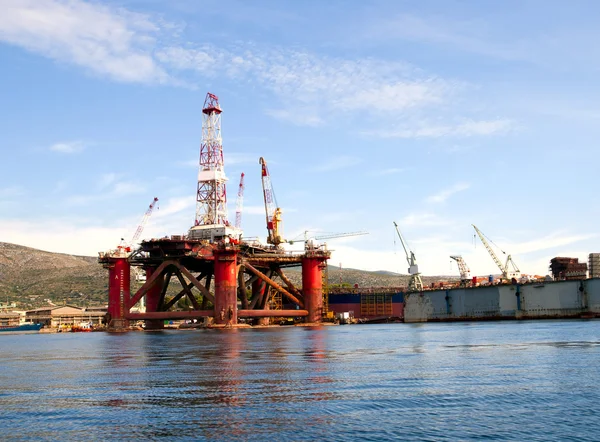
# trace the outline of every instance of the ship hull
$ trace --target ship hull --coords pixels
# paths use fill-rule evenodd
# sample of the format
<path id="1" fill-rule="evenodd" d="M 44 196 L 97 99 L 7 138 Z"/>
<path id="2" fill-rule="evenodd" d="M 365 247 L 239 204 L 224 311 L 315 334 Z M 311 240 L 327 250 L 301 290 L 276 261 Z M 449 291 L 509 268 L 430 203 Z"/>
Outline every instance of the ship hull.
<path id="1" fill-rule="evenodd" d="M 43 324 L 22 324 L 18 326 L 0 326 L 0 332 L 36 332 L 40 330 L 43 326 Z"/>
<path id="2" fill-rule="evenodd" d="M 507 285 L 484 286 L 468 288 L 459 288 L 444 290 L 434 290 L 405 294 L 404 322 L 460 321 L 471 320 L 533 319 L 596 317 L 600 315 L 600 278 L 594 278 L 580 281 L 563 281 Z"/>

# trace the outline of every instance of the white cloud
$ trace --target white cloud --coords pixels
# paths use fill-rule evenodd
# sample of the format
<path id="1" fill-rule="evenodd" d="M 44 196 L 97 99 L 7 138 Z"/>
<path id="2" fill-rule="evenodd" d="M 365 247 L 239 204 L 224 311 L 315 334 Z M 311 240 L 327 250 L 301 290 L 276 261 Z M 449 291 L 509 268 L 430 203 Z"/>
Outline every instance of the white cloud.
<path id="1" fill-rule="evenodd" d="M 143 193 L 146 191 L 146 187 L 143 183 L 136 181 L 131 181 L 123 180 L 121 175 L 113 173 L 108 173 L 100 176 L 96 184 L 97 193 L 89 193 L 82 195 L 72 195 L 66 198 L 66 202 L 71 205 L 81 206 L 124 196 Z"/>
<path id="2" fill-rule="evenodd" d="M 511 253 L 518 253 L 522 254 L 545 250 L 567 245 L 594 238 L 599 235 L 594 234 L 568 235 L 564 232 L 554 232 L 541 238 L 507 245 L 504 248 L 511 251 Z"/>
<path id="3" fill-rule="evenodd" d="M 457 183 L 457 184 L 434 195 L 427 197 L 426 201 L 430 203 L 442 203 L 446 201 L 449 197 L 458 192 L 466 190 L 471 186 L 467 183 Z"/>
<path id="4" fill-rule="evenodd" d="M 9 186 L 11 187 L 0 188 L 0 199 L 8 199 L 22 195 L 24 191 L 21 187 L 17 186 Z"/>
<path id="5" fill-rule="evenodd" d="M 88 3 L 78 0 L 3 0 L 0 18 L 0 40 L 23 47 L 31 51 L 59 61 L 77 65 L 119 81 L 130 82 L 165 82 L 168 76 L 152 57 L 150 51 L 154 43 L 154 35 L 159 29 L 147 16 L 94 3 Z"/>
<path id="6" fill-rule="evenodd" d="M 260 155 L 243 152 L 235 152 L 225 151 L 224 154 L 224 159 L 227 166 L 242 164 L 257 164 L 260 157 Z"/>
<path id="7" fill-rule="evenodd" d="M 340 157 L 331 158 L 312 168 L 313 171 L 318 172 L 330 172 L 330 171 L 348 168 L 355 166 L 361 163 L 363 161 L 359 158 L 350 156 L 338 156 Z"/>
<path id="8" fill-rule="evenodd" d="M 347 111 L 371 109 L 383 112 L 396 111 L 403 111 L 412 107 L 429 105 L 442 102 L 445 95 L 447 94 L 449 86 L 443 80 L 429 79 L 424 80 L 406 81 L 399 81 L 395 83 L 378 86 L 373 85 L 370 89 L 355 90 L 353 94 L 347 97 L 343 96 L 335 103 L 335 106 Z"/>
<path id="9" fill-rule="evenodd" d="M 153 214 L 153 219 L 160 219 L 169 217 L 187 210 L 190 215 L 194 213 L 193 209 L 196 204 L 196 199 L 192 196 L 188 196 L 182 197 L 171 198 L 164 202 L 159 199 Z"/>
<path id="10" fill-rule="evenodd" d="M 303 110 L 295 110 L 273 109 L 267 110 L 266 114 L 280 120 L 290 122 L 296 125 L 303 126 L 309 126 L 316 127 L 324 124 L 324 120 L 314 113 L 314 109 L 307 108 Z"/>
<path id="11" fill-rule="evenodd" d="M 264 205 L 260 206 L 252 206 L 244 205 L 243 208 L 243 215 L 249 214 L 250 215 L 261 215 L 265 216 L 265 209 Z"/>
<path id="12" fill-rule="evenodd" d="M 437 16 L 420 17 L 408 14 L 403 14 L 379 21 L 376 28 L 367 28 L 367 35 L 373 37 L 384 38 L 388 41 L 392 39 L 400 39 L 430 43 L 457 48 L 464 51 L 506 60 L 527 60 L 531 54 L 531 47 L 525 48 L 522 43 L 515 40 L 497 42 L 489 36 L 490 24 L 479 20 L 473 20 L 453 21 Z"/>
<path id="13" fill-rule="evenodd" d="M 56 152 L 69 154 L 78 153 L 83 151 L 85 147 L 83 141 L 71 141 L 69 142 L 62 142 L 56 143 L 50 146 L 50 150 Z"/>
<path id="14" fill-rule="evenodd" d="M 106 173 L 108 174 L 103 174 L 98 181 L 97 185 L 99 189 L 103 189 L 111 185 L 117 181 L 118 177 L 118 175 L 114 173 Z"/>
<path id="15" fill-rule="evenodd" d="M 377 175 L 381 175 L 380 176 L 396 174 L 404 172 L 408 169 L 405 168 L 390 168 L 386 169 L 380 170 L 374 173 Z"/>
<path id="16" fill-rule="evenodd" d="M 53 252 L 90 256 L 94 256 L 97 252 L 116 247 L 120 238 L 123 237 L 125 229 L 118 227 L 112 227 L 108 228 L 91 225 L 84 227 L 69 220 L 45 220 L 45 229 L 36 228 L 37 223 L 23 220 L 0 220 L 0 230 L 2 234 L 0 241 L 7 242 Z"/>
<path id="17" fill-rule="evenodd" d="M 123 181 L 114 184 L 112 192 L 113 195 L 120 196 L 143 193 L 145 191 L 145 187 L 142 183 L 131 181 Z"/>
<path id="18" fill-rule="evenodd" d="M 398 222 L 399 226 L 441 226 L 449 224 L 450 222 L 447 218 L 443 218 L 433 213 L 427 212 L 414 212 L 409 214 L 403 218 Z"/>
<path id="19" fill-rule="evenodd" d="M 359 111 L 366 116 L 376 116 L 384 127 L 390 127 L 392 122 L 404 121 L 396 130 L 373 131 L 372 135 L 387 138 L 407 138 L 457 136 L 463 137 L 496 134 L 509 130 L 513 125 L 509 120 L 468 120 L 454 124 L 429 124 L 411 120 L 409 111 L 426 110 L 432 117 L 442 121 L 448 118 L 447 104 L 465 85 L 458 81 L 426 73 L 406 63 L 372 58 L 348 59 L 324 56 L 299 50 L 266 46 L 258 47 L 254 42 L 232 43 L 227 47 L 219 47 L 209 44 L 184 43 L 172 25 L 154 17 L 99 3 L 88 3 L 81 0 L 3 0 L 3 13 L 0 17 L 0 40 L 56 60 L 76 65 L 118 81 L 154 84 L 163 83 L 194 88 L 212 78 L 225 78 L 260 88 L 276 99 L 264 112 L 274 118 L 305 126 L 320 126 L 339 116 Z M 58 151 L 72 152 L 76 147 L 63 143 L 56 145 Z"/>
<path id="20" fill-rule="evenodd" d="M 505 119 L 499 119 L 495 120 L 469 120 L 453 125 L 443 125 L 431 124 L 424 122 L 416 123 L 393 130 L 388 130 L 364 132 L 363 135 L 376 136 L 383 138 L 429 138 L 452 137 L 460 137 L 483 136 L 505 133 L 515 129 L 516 125 L 513 121 Z"/>
<path id="21" fill-rule="evenodd" d="M 318 126 L 326 122 L 323 116 L 333 112 L 352 112 L 359 109 L 368 113 L 402 112 L 408 109 L 438 104 L 460 87 L 458 82 L 452 82 L 431 76 L 427 76 L 405 63 L 385 61 L 370 58 L 355 60 L 332 58 L 299 51 L 292 51 L 274 48 L 263 48 L 259 51 L 250 46 L 232 51 L 204 44 L 200 49 L 176 47 L 165 48 L 158 52 L 157 58 L 166 66 L 179 70 L 196 72 L 204 76 L 220 75 L 239 80 L 243 79 L 260 85 L 275 95 L 282 102 L 279 108 L 265 110 L 268 115 L 300 125 Z"/>

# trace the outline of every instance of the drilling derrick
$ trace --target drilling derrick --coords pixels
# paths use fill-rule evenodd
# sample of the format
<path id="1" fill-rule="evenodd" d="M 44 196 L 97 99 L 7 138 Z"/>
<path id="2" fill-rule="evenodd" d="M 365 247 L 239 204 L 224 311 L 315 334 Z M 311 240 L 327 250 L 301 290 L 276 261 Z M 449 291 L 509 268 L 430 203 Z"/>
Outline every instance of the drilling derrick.
<path id="1" fill-rule="evenodd" d="M 212 240 L 226 236 L 239 236 L 238 230 L 230 227 L 227 218 L 226 177 L 224 169 L 224 164 L 221 133 L 221 109 L 216 95 L 207 93 L 202 111 L 203 115 L 202 134 L 202 140 L 200 152 L 195 223 L 189 232 L 189 238 L 194 239 L 207 239 Z"/>

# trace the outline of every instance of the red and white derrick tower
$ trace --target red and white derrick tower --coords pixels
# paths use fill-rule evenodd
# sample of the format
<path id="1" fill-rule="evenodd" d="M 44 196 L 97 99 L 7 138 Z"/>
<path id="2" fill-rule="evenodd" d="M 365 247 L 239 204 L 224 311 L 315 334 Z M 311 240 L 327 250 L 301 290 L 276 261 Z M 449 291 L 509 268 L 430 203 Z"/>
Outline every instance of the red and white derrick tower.
<path id="1" fill-rule="evenodd" d="M 226 184 L 227 178 L 225 174 L 221 132 L 221 110 L 217 96 L 211 93 L 207 93 L 202 111 L 203 115 L 202 134 L 196 200 L 197 200 L 194 226 L 189 230 L 189 237 L 193 239 L 208 239 L 212 240 L 226 236 L 239 237 L 238 229 L 230 226 L 227 217 L 227 207 Z"/>

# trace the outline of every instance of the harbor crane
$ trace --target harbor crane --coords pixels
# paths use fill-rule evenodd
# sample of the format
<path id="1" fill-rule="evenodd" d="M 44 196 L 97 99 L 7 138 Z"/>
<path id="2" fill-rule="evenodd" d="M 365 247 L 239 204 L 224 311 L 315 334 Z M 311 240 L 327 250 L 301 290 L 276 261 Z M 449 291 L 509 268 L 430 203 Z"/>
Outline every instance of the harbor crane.
<path id="1" fill-rule="evenodd" d="M 244 177 L 245 175 L 242 171 L 239 184 L 237 199 L 236 204 L 236 217 L 235 226 L 237 229 L 241 229 L 241 221 L 243 205 L 243 201 L 244 183 Z"/>
<path id="2" fill-rule="evenodd" d="M 408 287 L 409 292 L 419 291 L 423 291 L 423 284 L 422 280 L 421 275 L 418 270 L 418 266 L 416 260 L 416 258 L 413 252 L 407 245 L 401 234 L 396 222 L 393 222 L 397 233 L 399 237 L 405 252 L 407 261 L 409 266 L 408 271 L 410 277 Z"/>
<path id="3" fill-rule="evenodd" d="M 130 243 L 131 246 L 134 246 L 140 238 L 144 228 L 158 201 L 158 197 L 154 197 L 153 200 L 149 206 L 135 232 Z"/>
<path id="4" fill-rule="evenodd" d="M 502 277 L 509 280 L 514 279 L 520 280 L 521 274 L 519 269 L 512 259 L 511 255 L 507 255 L 506 261 L 504 265 L 502 263 L 486 240 L 484 234 L 474 225 L 472 225 L 479 237 L 481 241 L 496 264 L 502 273 Z M 501 250 L 503 254 L 507 254 Z M 512 266 L 512 270 L 508 269 Z"/>
<path id="5" fill-rule="evenodd" d="M 278 206 L 272 186 L 267 164 L 263 157 L 259 157 L 259 164 L 261 164 L 261 173 L 265 207 L 267 229 L 268 233 L 266 242 L 278 248 L 283 241 L 281 234 L 282 211 Z"/>
<path id="6" fill-rule="evenodd" d="M 304 240 L 305 248 L 313 247 L 312 241 L 316 240 L 333 239 L 337 238 L 353 236 L 364 235 L 370 233 L 365 231 L 360 231 L 341 233 L 336 233 L 328 234 L 313 236 L 308 236 L 309 231 L 307 229 L 304 233 Z M 293 244 L 301 240 L 289 240 L 288 243 Z"/>
<path id="7" fill-rule="evenodd" d="M 131 253 L 132 249 L 137 243 L 149 218 L 153 211 L 158 201 L 158 197 L 155 197 L 149 206 L 141 220 L 131 240 L 127 243 L 122 237 L 120 243 L 117 247 L 117 249 L 110 253 L 114 256 L 127 256 Z"/>
<path id="8" fill-rule="evenodd" d="M 466 263 L 462 256 L 456 255 L 454 255 L 449 257 L 457 262 L 460 274 L 461 281 L 461 285 L 466 285 L 471 282 L 471 277 L 469 268 Z"/>

